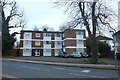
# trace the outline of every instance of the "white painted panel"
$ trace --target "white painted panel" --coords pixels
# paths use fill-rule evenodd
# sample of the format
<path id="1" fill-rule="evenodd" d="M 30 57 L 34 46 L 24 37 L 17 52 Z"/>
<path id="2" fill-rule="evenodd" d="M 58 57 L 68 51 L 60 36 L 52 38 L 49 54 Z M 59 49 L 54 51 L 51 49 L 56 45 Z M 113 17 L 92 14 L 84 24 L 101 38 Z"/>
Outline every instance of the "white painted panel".
<path id="1" fill-rule="evenodd" d="M 76 42 L 76 46 L 79 47 L 83 48 L 84 46 L 84 42 L 81 40 L 77 40 Z"/>
<path id="2" fill-rule="evenodd" d="M 83 35 L 76 35 L 76 38 L 83 39 L 84 38 Z"/>
<path id="3" fill-rule="evenodd" d="M 31 48 L 31 46 L 32 42 L 29 40 L 24 40 L 23 43 L 23 48 Z"/>
<path id="4" fill-rule="evenodd" d="M 55 37 L 55 40 L 62 40 L 62 37 Z"/>
<path id="5" fill-rule="evenodd" d="M 43 52 L 43 56 L 51 56 L 51 49 L 44 49 Z"/>
<path id="6" fill-rule="evenodd" d="M 51 37 L 44 37 L 44 41 L 51 41 Z"/>
<path id="7" fill-rule="evenodd" d="M 62 47 L 62 42 L 60 41 L 56 41 L 55 44 L 55 48 L 57 49 L 61 49 Z"/>
<path id="8" fill-rule="evenodd" d="M 84 38 L 84 34 L 83 31 L 77 31 L 76 34 L 76 38 L 84 39 L 82 38 Z"/>
<path id="9" fill-rule="evenodd" d="M 51 41 L 44 41 L 44 48 L 49 49 L 51 48 Z"/>
<path id="10" fill-rule="evenodd" d="M 32 54 L 31 49 L 23 49 L 23 56 L 32 56 L 32 55 L 31 52 Z"/>

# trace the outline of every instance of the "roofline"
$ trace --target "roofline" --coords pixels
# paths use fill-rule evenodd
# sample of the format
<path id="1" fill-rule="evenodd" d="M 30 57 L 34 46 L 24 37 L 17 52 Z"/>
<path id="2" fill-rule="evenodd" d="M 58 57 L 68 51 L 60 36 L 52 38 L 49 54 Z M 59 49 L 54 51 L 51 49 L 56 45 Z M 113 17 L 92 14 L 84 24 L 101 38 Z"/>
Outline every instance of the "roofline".
<path id="1" fill-rule="evenodd" d="M 96 36 L 97 40 L 114 40 L 112 38 L 104 36 L 97 36 L 97 38 Z M 105 38 L 107 39 L 98 39 L 99 37 Z"/>
<path id="2" fill-rule="evenodd" d="M 40 31 L 28 30 L 22 30 L 19 32 L 32 32 L 45 33 L 63 33 L 67 30 L 80 31 L 85 31 L 85 29 L 65 29 L 63 32 L 59 31 Z"/>
<path id="3" fill-rule="evenodd" d="M 79 31 L 85 31 L 85 29 L 73 29 L 69 28 L 71 29 L 66 29 L 62 32 L 65 32 L 67 30 Z"/>
<path id="4" fill-rule="evenodd" d="M 28 30 L 21 30 L 21 32 L 32 32 L 45 33 L 61 33 L 63 32 L 55 31 L 40 31 Z"/>

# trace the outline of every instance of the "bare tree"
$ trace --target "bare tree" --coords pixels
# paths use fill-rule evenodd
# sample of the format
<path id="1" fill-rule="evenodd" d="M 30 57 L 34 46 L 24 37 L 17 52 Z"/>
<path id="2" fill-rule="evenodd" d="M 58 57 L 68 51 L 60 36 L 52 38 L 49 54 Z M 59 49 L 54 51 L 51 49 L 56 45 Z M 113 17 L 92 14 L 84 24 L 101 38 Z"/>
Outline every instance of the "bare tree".
<path id="1" fill-rule="evenodd" d="M 16 41 L 15 36 L 17 33 L 18 32 L 15 32 L 11 34 L 9 33 L 9 29 L 12 28 L 16 28 L 21 27 L 23 29 L 25 25 L 23 11 L 21 12 L 19 11 L 17 6 L 17 2 L 9 0 L 3 0 L 2 3 L 2 11 L 0 12 L 2 15 L 2 51 L 3 55 L 6 54 L 4 55 L 9 55 L 9 54 L 11 51 L 14 45 L 15 41 Z"/>
<path id="2" fill-rule="evenodd" d="M 38 27 L 35 25 L 36 26 L 32 29 L 35 31 L 39 31 Z"/>
<path id="3" fill-rule="evenodd" d="M 82 27 L 85 27 L 88 33 L 89 39 L 90 37 L 90 42 L 91 52 L 93 53 L 91 61 L 93 62 L 91 63 L 97 63 L 98 61 L 98 55 L 97 46 L 96 35 L 96 31 L 99 30 L 102 32 L 101 30 L 114 30 L 115 32 L 115 29 L 111 27 L 110 23 L 113 19 L 114 14 L 115 14 L 110 7 L 108 7 L 101 1 L 103 0 L 93 0 L 93 2 L 85 2 L 81 0 L 56 0 L 58 1 L 54 2 L 57 6 L 64 6 L 66 7 L 66 11 L 64 12 L 69 13 L 69 17 L 71 17 L 71 21 L 68 22 L 72 25 L 73 29 L 74 28 L 78 26 L 78 25 Z"/>
<path id="4" fill-rule="evenodd" d="M 64 31 L 66 29 L 70 29 L 74 28 L 72 25 L 66 22 L 63 23 L 63 24 L 59 26 L 59 31 Z"/>
<path id="5" fill-rule="evenodd" d="M 5 25 L 10 27 L 7 28 L 12 28 L 21 27 L 23 29 L 25 27 L 26 23 L 25 18 L 22 10 L 21 12 L 18 11 L 17 2 L 13 1 L 5 0 L 3 0 L 2 5 L 2 16 L 3 26 L 5 26 Z"/>
<path id="6" fill-rule="evenodd" d="M 46 25 L 43 25 L 42 27 L 43 31 L 54 31 L 54 28 L 50 27 Z"/>

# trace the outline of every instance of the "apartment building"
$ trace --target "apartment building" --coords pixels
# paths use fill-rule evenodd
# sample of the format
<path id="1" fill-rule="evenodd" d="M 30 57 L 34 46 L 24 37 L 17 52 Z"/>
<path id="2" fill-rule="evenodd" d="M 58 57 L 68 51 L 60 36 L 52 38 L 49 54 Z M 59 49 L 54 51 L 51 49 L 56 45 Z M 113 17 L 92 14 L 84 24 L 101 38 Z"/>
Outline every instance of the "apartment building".
<path id="1" fill-rule="evenodd" d="M 20 50 L 21 56 L 58 56 L 58 53 L 61 51 L 59 50 L 63 50 L 68 53 L 77 51 L 78 52 L 85 51 L 86 46 L 85 43 L 85 30 L 79 30 L 71 29 L 67 29 L 63 32 L 51 31 L 39 31 L 23 30 L 21 31 L 20 42 Z"/>
<path id="2" fill-rule="evenodd" d="M 69 29 L 66 29 L 63 33 L 63 51 L 67 52 L 68 53 L 76 52 L 81 53 L 85 51 L 86 49 L 86 37 L 85 30 Z"/>

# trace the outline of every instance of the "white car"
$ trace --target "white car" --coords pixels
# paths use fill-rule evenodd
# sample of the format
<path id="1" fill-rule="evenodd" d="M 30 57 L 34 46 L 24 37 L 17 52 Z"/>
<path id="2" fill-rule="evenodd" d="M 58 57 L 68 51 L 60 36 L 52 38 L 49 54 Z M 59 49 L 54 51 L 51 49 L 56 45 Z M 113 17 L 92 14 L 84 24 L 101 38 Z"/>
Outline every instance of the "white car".
<path id="1" fill-rule="evenodd" d="M 76 58 L 81 58 L 82 56 L 80 53 L 74 52 L 70 54 L 69 57 Z"/>

